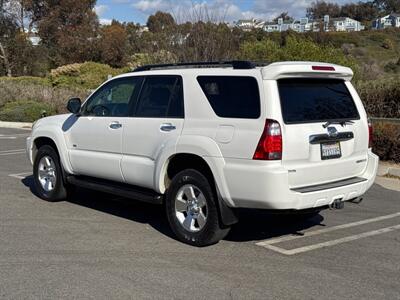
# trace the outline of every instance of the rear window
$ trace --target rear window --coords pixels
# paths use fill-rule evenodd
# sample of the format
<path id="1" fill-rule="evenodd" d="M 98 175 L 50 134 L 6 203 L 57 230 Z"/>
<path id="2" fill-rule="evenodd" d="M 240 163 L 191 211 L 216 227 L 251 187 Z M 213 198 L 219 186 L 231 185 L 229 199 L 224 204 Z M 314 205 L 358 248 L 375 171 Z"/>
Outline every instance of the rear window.
<path id="1" fill-rule="evenodd" d="M 281 102 L 282 112 L 284 121 L 288 124 L 299 123 L 307 123 L 332 120 L 351 119 L 359 119 L 359 115 L 354 102 L 343 80 L 329 79 L 300 79 L 284 79 L 278 80 L 278 84 Z"/>
<path id="2" fill-rule="evenodd" d="M 224 118 L 233 118 L 256 119 L 260 117 L 260 98 L 257 80 L 253 77 L 235 76 L 199 76 L 197 79 L 212 108 L 217 116 Z"/>

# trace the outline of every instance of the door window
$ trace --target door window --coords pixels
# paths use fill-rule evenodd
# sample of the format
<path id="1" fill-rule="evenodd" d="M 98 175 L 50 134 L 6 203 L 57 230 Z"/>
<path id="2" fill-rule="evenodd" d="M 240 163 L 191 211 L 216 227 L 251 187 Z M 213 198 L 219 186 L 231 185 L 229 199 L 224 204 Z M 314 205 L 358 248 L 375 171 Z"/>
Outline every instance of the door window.
<path id="1" fill-rule="evenodd" d="M 136 117 L 151 118 L 184 118 L 183 88 L 182 85 L 182 80 L 180 76 L 149 76 L 145 78 L 135 115 Z"/>
<path id="2" fill-rule="evenodd" d="M 128 77 L 126 78 L 116 79 L 108 83 L 98 90 L 85 104 L 83 110 L 83 115 L 88 116 L 98 116 L 113 117 L 117 116 L 122 117 L 128 115 L 129 105 L 134 98 L 141 85 L 142 79 L 138 77 Z"/>

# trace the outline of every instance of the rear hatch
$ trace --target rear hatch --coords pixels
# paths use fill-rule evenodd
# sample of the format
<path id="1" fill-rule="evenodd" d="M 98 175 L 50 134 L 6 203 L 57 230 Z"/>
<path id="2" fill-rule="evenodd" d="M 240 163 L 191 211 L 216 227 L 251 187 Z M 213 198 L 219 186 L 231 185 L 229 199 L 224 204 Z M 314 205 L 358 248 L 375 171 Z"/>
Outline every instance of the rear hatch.
<path id="1" fill-rule="evenodd" d="M 283 148 L 282 163 L 289 173 L 289 183 L 291 187 L 300 187 L 341 180 L 357 176 L 361 174 L 366 166 L 366 162 L 368 147 L 368 128 L 367 121 L 360 117 L 360 113 L 346 83 L 343 79 L 322 78 L 286 78 L 277 80 L 279 90 L 282 114 L 284 123 L 282 127 L 283 139 Z"/>

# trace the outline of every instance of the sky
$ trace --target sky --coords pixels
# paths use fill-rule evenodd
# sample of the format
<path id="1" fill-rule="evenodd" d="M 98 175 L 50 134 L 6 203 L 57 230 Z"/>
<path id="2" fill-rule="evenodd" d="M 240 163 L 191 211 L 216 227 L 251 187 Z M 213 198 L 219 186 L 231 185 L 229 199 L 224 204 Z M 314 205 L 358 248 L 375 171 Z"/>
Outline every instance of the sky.
<path id="1" fill-rule="evenodd" d="M 198 19 L 194 16 L 199 13 L 204 16 L 207 13 L 213 20 L 231 22 L 235 20 L 254 18 L 266 20 L 270 20 L 274 18 L 282 12 L 288 11 L 290 15 L 297 18 L 305 16 L 307 7 L 315 0 L 98 0 L 95 10 L 99 17 L 101 23 L 106 24 L 110 23 L 112 19 L 129 22 L 145 24 L 149 15 L 154 13 L 159 10 L 169 12 L 179 21 Z M 338 1 L 330 1 L 340 4 L 352 2 L 348 0 L 340 0 Z"/>

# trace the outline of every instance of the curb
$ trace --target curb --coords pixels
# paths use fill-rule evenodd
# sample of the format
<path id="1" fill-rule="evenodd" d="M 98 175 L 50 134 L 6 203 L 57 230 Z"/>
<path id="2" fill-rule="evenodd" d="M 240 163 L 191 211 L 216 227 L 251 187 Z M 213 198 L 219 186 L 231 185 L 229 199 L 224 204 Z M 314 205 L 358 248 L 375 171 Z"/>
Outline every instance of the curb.
<path id="1" fill-rule="evenodd" d="M 380 162 L 377 175 L 381 177 L 389 175 L 391 176 L 400 177 L 400 165 L 397 164 L 381 163 Z"/>
<path id="2" fill-rule="evenodd" d="M 8 122 L 0 121 L 0 127 L 5 128 L 25 129 L 29 129 L 29 131 L 32 127 L 32 123 L 26 122 Z"/>

